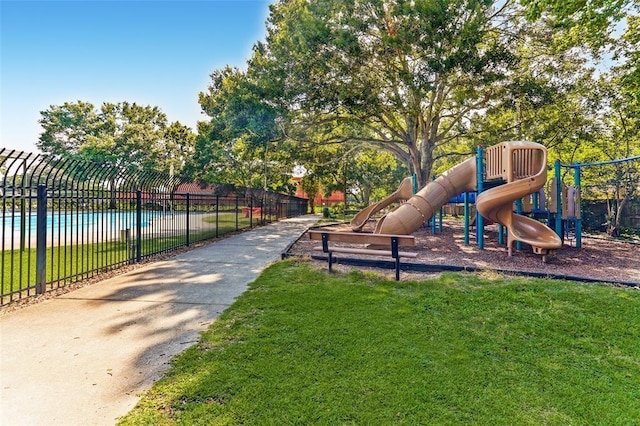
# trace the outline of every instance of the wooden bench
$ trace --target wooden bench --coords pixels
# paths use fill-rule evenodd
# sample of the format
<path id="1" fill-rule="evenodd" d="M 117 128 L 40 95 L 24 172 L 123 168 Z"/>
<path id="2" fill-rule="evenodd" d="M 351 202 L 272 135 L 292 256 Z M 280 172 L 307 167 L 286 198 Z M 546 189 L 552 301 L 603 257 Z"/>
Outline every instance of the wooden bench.
<path id="1" fill-rule="evenodd" d="M 322 251 L 328 254 L 328 263 L 329 271 L 332 271 L 333 257 L 333 253 L 339 253 L 391 257 L 395 260 L 396 280 L 399 280 L 400 258 L 416 258 L 418 253 L 412 252 L 400 251 L 399 247 L 415 247 L 415 239 L 413 236 L 384 234 L 374 234 L 347 232 L 336 232 L 316 230 L 310 230 L 308 233 L 311 240 L 322 241 L 322 246 L 314 247 L 314 250 Z M 367 244 L 368 248 L 340 247 L 329 243 L 338 243 Z"/>

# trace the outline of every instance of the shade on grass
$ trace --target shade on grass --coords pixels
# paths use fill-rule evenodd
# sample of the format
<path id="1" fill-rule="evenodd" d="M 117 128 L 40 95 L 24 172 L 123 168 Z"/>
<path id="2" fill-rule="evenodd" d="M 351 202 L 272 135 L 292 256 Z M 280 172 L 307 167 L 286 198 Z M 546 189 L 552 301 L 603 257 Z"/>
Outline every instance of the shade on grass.
<path id="1" fill-rule="evenodd" d="M 54 283 L 58 281 L 73 281 L 89 277 L 95 273 L 115 268 L 128 263 L 135 256 L 135 252 L 122 241 L 104 241 L 99 243 L 76 244 L 47 247 L 45 252 L 46 262 L 45 280 L 49 283 Z M 5 250 L 0 253 L 0 295 L 36 287 L 36 248 L 30 248 L 23 250 Z M 249 219 L 240 219 L 236 222 L 235 215 L 222 215 L 216 227 L 202 231 L 190 232 L 189 238 L 192 243 L 213 238 L 245 228 L 250 226 Z M 179 234 L 142 239 L 141 245 L 141 256 L 147 256 L 173 250 L 186 245 L 187 239 L 185 234 Z M 215 223 L 215 217 L 204 221 Z"/>
<path id="2" fill-rule="evenodd" d="M 418 282 L 395 282 L 359 272 L 331 275 L 306 263 L 287 261 L 270 266 L 203 336 L 201 342 L 178 356 L 167 376 L 155 385 L 122 423 L 131 424 L 487 424 L 632 424 L 640 418 L 640 293 L 635 290 L 548 280 L 479 277 L 475 275 L 445 274 L 436 279 Z"/>

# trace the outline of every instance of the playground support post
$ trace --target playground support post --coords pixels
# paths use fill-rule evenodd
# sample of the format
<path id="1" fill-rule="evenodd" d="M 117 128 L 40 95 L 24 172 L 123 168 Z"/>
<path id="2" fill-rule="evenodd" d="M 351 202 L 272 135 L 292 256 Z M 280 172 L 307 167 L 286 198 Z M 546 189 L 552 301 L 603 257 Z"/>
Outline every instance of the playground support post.
<path id="1" fill-rule="evenodd" d="M 440 208 L 439 213 L 438 215 L 438 212 L 434 212 L 432 216 L 427 222 L 427 227 L 428 225 L 431 229 L 432 234 L 434 235 L 438 232 L 438 228 L 440 233 L 442 232 L 442 208 Z M 436 176 L 432 176 L 432 181 L 436 180 Z M 438 227 L 438 217 L 440 221 L 440 225 Z M 415 190 L 414 193 L 415 195 Z"/>
<path id="2" fill-rule="evenodd" d="M 556 180 L 559 181 L 560 171 L 561 166 L 574 169 L 574 184 L 579 192 L 581 188 L 581 169 L 584 167 L 590 167 L 608 165 L 640 160 L 640 155 L 627 158 L 589 163 L 575 163 L 570 165 L 566 164 L 562 165 L 559 160 L 556 160 L 555 166 L 556 170 Z M 576 248 L 581 248 L 582 224 L 581 214 L 578 214 L 575 219 L 575 230 Z M 558 216 L 556 216 L 556 233 L 558 233 Z M 561 208 L 562 203 L 558 195 L 558 204 Z M 560 218 L 562 217 L 561 210 L 559 210 Z M 576 211 L 582 211 L 579 207 Z M 581 197 L 579 196 L 579 199 L 581 203 Z"/>
<path id="3" fill-rule="evenodd" d="M 465 245 L 469 245 L 469 193 L 465 191 L 464 196 L 464 243 Z"/>
<path id="4" fill-rule="evenodd" d="M 582 224 L 581 213 L 577 213 L 575 220 L 575 238 L 576 248 L 581 248 L 582 245 L 581 240 Z M 581 191 L 581 169 L 577 164 L 574 170 L 574 184 L 578 191 Z M 579 205 L 575 212 L 581 212 Z M 581 203 L 581 198 L 582 197 L 578 196 L 578 202 Z"/>
<path id="5" fill-rule="evenodd" d="M 432 235 L 435 235 L 437 231 L 437 222 L 436 224 L 437 218 L 437 212 L 434 211 L 434 212 L 430 220 Z M 432 176 L 432 181 L 435 181 L 436 177 L 434 176 Z"/>
<path id="6" fill-rule="evenodd" d="M 563 243 L 562 220 L 562 193 L 561 170 L 561 164 L 558 158 L 554 163 L 555 180 L 556 192 L 556 206 L 555 227 L 555 231 L 556 233 L 560 238 Z"/>
<path id="7" fill-rule="evenodd" d="M 541 202 L 540 191 L 539 191 L 532 193 L 532 216 L 535 217 L 535 212 L 538 211 L 544 211 L 546 206 L 542 205 L 541 207 Z M 544 187 L 543 186 L 542 191 L 544 191 Z"/>
<path id="8" fill-rule="evenodd" d="M 483 171 L 484 167 L 483 162 L 483 147 L 478 145 L 477 152 L 476 162 L 477 184 L 477 196 L 482 192 L 483 188 Z M 476 241 L 479 249 L 484 249 L 484 219 L 477 209 L 477 202 L 476 205 Z"/>
<path id="9" fill-rule="evenodd" d="M 522 199 L 519 199 L 515 201 L 516 207 L 516 214 L 521 215 L 523 214 L 523 206 Z M 516 241 L 516 250 L 522 250 L 522 242 L 520 241 Z"/>

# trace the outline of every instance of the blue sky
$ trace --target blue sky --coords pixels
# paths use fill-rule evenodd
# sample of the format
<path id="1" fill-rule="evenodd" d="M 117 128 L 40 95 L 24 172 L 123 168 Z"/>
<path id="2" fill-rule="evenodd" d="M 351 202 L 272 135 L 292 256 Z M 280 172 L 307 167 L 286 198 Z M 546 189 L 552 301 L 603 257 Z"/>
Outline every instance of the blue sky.
<path id="1" fill-rule="evenodd" d="M 134 1 L 117 0 L 105 1 L 14 1 L 0 0 L 0 147 L 36 152 L 35 144 L 41 131 L 38 121 L 41 112 L 51 106 L 79 100 L 91 102 L 97 107 L 103 103 L 127 101 L 145 105 L 157 106 L 167 115 L 169 122 L 178 121 L 195 129 L 196 122 L 204 119 L 197 101 L 198 93 L 207 89 L 212 71 L 227 64 L 242 68 L 250 56 L 253 43 L 264 38 L 269 0 Z"/>

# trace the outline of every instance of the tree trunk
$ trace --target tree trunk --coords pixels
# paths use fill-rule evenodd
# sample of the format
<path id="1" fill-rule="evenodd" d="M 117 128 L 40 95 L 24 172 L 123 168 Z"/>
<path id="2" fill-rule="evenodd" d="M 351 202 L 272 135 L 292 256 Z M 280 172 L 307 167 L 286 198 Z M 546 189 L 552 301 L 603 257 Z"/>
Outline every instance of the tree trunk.
<path id="1" fill-rule="evenodd" d="M 609 235 L 615 237 L 620 237 L 620 224 L 623 210 L 629 199 L 626 195 L 619 203 L 615 211 L 615 215 L 612 219 L 612 225 L 610 230 Z"/>
<path id="2" fill-rule="evenodd" d="M 364 187 L 362 191 L 362 204 L 364 204 L 366 206 L 370 205 L 370 200 L 371 188 L 367 187 Z"/>
<path id="3" fill-rule="evenodd" d="M 419 165 L 417 169 L 418 185 L 418 189 L 422 188 L 431 181 L 431 172 L 433 164 L 433 145 L 428 134 L 424 134 L 423 133 L 416 160 Z"/>
<path id="4" fill-rule="evenodd" d="M 309 198 L 309 203 L 311 214 L 314 214 L 315 212 L 315 205 L 314 201 L 317 194 L 317 192 L 312 192 L 314 193 L 307 193 L 307 195 Z"/>
<path id="5" fill-rule="evenodd" d="M 116 210 L 117 208 L 117 199 L 116 194 L 115 181 L 113 180 L 111 181 L 110 196 L 109 209 L 112 210 Z"/>
<path id="6" fill-rule="evenodd" d="M 419 141 L 418 150 L 419 155 L 418 159 L 419 165 L 418 182 L 420 188 L 428 184 L 431 180 L 431 172 L 433 164 L 433 151 L 438 140 L 438 134 L 441 117 L 441 110 L 445 97 L 445 85 L 441 81 L 432 92 L 430 106 L 425 115 L 419 115 L 416 139 Z"/>
<path id="7" fill-rule="evenodd" d="M 420 187 L 423 187 L 428 184 L 431 180 L 431 172 L 433 164 L 433 153 L 431 149 L 427 147 L 427 148 L 423 150 L 421 165 L 421 178 Z"/>

